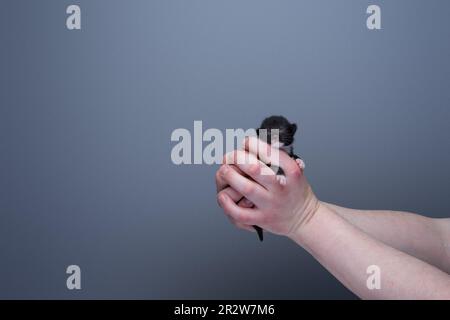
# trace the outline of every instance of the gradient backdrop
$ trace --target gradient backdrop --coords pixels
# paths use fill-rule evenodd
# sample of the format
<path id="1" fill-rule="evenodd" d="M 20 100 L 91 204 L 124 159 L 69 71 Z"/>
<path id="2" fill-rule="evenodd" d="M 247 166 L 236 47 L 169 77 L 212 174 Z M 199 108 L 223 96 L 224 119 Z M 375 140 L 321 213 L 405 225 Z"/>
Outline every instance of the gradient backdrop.
<path id="1" fill-rule="evenodd" d="M 306 160 L 308 177 L 320 199 L 355 208 L 408 210 L 434 217 L 449 217 L 450 146 L 450 46 L 449 1 L 358 1 L 276 0 L 28 1 L 8 0 L 0 4 L 0 298 L 327 298 L 356 298 L 297 245 L 285 238 L 269 235 L 261 244 L 254 234 L 233 228 L 216 204 L 214 178 L 217 166 L 175 166 L 170 159 L 172 130 L 179 128 L 193 129 L 193 120 L 202 120 L 204 128 L 254 128 L 267 115 L 281 114 L 300 124 L 295 149 Z M 70 4 L 79 4 L 82 11 L 82 31 L 66 30 L 66 7 Z M 366 7 L 376 3 L 382 8 L 382 31 L 369 31 L 366 27 Z M 77 263 L 82 269 L 82 291 L 66 289 L 66 266 Z"/>

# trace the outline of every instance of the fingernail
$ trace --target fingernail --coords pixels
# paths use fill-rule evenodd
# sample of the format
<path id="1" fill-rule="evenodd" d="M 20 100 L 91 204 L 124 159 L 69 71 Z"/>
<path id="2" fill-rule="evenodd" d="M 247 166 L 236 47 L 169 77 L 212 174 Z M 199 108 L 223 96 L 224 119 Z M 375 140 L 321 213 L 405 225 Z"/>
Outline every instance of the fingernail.
<path id="1" fill-rule="evenodd" d="M 222 207 L 226 200 L 226 195 L 224 194 L 220 194 L 219 196 L 219 200 L 218 198 L 220 206 Z"/>
<path id="2" fill-rule="evenodd" d="M 260 173 L 260 166 L 257 164 L 253 164 L 249 169 L 251 174 L 256 175 Z"/>

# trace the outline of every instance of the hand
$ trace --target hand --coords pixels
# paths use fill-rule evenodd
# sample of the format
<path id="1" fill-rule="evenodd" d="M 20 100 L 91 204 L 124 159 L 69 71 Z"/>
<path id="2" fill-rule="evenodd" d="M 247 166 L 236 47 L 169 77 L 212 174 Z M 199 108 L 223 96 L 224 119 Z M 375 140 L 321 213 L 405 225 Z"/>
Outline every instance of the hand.
<path id="1" fill-rule="evenodd" d="M 319 207 L 319 203 L 298 164 L 285 153 L 276 150 L 255 137 L 248 137 L 244 143 L 244 150 L 235 150 L 224 157 L 224 163 L 217 172 L 216 177 L 218 203 L 236 226 L 249 230 L 253 230 L 252 225 L 257 225 L 266 230 L 276 234 L 289 236 L 300 229 L 312 218 Z M 281 185 L 277 180 L 275 174 L 266 164 L 281 166 L 286 176 L 286 185 Z M 268 150 L 264 154 L 259 150 Z"/>

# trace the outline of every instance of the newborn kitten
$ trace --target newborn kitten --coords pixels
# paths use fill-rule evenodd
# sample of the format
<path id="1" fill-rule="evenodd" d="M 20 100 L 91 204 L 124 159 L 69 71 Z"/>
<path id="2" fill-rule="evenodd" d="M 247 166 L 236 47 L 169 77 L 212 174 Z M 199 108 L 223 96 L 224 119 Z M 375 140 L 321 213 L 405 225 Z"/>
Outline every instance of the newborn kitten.
<path id="1" fill-rule="evenodd" d="M 281 116 L 272 116 L 263 120 L 261 125 L 257 132 L 259 139 L 277 148 L 286 152 L 291 158 L 295 159 L 297 163 L 302 170 L 305 168 L 305 163 L 301 158 L 294 154 L 293 149 L 294 136 L 298 126 L 294 123 L 291 124 L 287 119 Z M 280 167 L 275 167 L 271 166 L 276 174 L 277 179 L 281 185 L 286 185 L 286 177 L 282 168 Z M 257 233 L 260 241 L 263 241 L 263 229 L 255 225 L 253 226 Z M 260 129 L 266 129 L 266 136 L 260 134 Z M 272 129 L 278 129 L 278 136 L 275 132 L 271 132 Z"/>
<path id="2" fill-rule="evenodd" d="M 301 158 L 294 154 L 293 149 L 294 136 L 298 126 L 294 123 L 291 124 L 287 119 L 281 116 L 272 116 L 263 120 L 263 121 L 260 127 L 257 131 L 258 137 L 265 142 L 266 142 L 277 148 L 286 152 L 291 158 L 295 159 L 297 163 L 302 170 L 305 168 L 305 163 Z M 286 178 L 282 169 L 283 168 L 279 167 L 274 170 L 277 176 L 277 179 L 281 185 L 286 185 Z M 260 129 L 266 129 L 267 137 L 260 136 Z M 272 129 L 278 129 L 278 136 L 275 132 L 271 132 Z M 265 137 L 268 141 L 264 141 Z"/>

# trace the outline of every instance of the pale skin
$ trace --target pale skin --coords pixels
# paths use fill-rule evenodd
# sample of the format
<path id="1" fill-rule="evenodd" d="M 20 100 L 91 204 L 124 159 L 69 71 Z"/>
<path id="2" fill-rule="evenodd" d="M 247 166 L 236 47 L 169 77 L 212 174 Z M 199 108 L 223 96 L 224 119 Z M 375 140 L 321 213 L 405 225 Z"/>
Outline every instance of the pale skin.
<path id="1" fill-rule="evenodd" d="M 224 163 L 217 172 L 216 177 L 218 203 L 234 225 L 253 232 L 252 225 L 257 225 L 269 232 L 288 237 L 306 250 L 344 285 L 362 299 L 450 299 L 450 223 L 450 219 L 433 219 L 406 212 L 359 210 L 350 209 L 323 202 L 317 199 L 299 165 L 284 152 L 278 153 L 279 165 L 286 174 L 286 185 L 279 184 L 273 171 L 266 165 L 277 160 L 268 156 L 263 158 L 257 150 L 270 150 L 269 154 L 274 154 L 270 146 L 255 138 L 247 138 L 244 144 L 244 150 L 235 151 L 224 158 Z M 367 268 L 373 264 L 379 267 L 381 279 L 381 288 L 370 290 L 367 285 Z M 253 161 L 235 161 L 244 157 Z"/>

